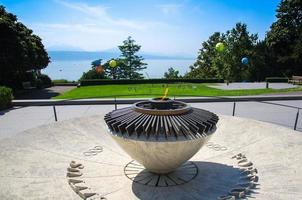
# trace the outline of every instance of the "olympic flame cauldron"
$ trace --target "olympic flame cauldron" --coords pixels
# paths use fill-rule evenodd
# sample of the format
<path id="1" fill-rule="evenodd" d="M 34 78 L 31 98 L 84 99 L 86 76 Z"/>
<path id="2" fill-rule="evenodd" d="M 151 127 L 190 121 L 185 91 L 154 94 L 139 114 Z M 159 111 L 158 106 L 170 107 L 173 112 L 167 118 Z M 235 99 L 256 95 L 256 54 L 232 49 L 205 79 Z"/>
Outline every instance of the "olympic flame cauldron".
<path id="1" fill-rule="evenodd" d="M 201 109 L 191 107 L 183 102 L 173 100 L 166 98 L 164 99 L 157 98 L 147 101 L 143 101 L 133 104 L 133 106 L 115 110 L 105 115 L 105 121 L 113 138 L 125 152 L 151 172 L 159 174 L 164 174 L 173 171 L 192 157 L 209 139 L 216 129 L 216 124 L 219 120 L 218 116 L 211 112 Z"/>

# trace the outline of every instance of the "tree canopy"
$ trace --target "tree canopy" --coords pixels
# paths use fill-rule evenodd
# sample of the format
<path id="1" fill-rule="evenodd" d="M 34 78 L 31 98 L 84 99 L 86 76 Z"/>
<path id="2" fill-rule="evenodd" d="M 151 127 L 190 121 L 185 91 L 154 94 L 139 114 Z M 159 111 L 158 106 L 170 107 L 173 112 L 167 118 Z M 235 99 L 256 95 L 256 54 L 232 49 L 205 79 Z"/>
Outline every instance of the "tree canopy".
<path id="1" fill-rule="evenodd" d="M 141 70 L 146 69 L 146 63 L 142 63 L 144 59 L 140 56 L 136 55 L 142 46 L 136 44 L 134 40 L 129 36 L 123 43 L 122 45 L 118 46 L 121 52 L 120 58 L 112 58 L 103 64 L 101 64 L 102 59 L 95 60 L 91 63 L 92 69 L 87 72 L 83 73 L 83 74 L 80 80 L 87 79 L 102 79 L 106 78 L 115 79 L 142 79 L 143 75 L 140 72 Z M 115 67 L 111 67 L 109 63 L 111 60 L 115 60 L 118 65 Z M 97 67 L 101 67 L 103 71 L 102 73 L 97 72 Z"/>
<path id="2" fill-rule="evenodd" d="M 268 46 L 271 65 L 276 74 L 283 74 L 287 76 L 296 75 L 302 75 L 302 0 L 282 0 L 276 11 L 276 15 L 277 21 L 272 24 L 270 30 L 267 34 L 265 41 L 267 46 Z"/>
<path id="3" fill-rule="evenodd" d="M 140 50 L 141 46 L 135 43 L 135 39 L 134 41 L 130 36 L 124 41 L 123 40 L 123 44 L 119 46 L 118 47 L 121 52 L 121 54 L 120 59 L 123 60 L 124 67 L 123 71 L 125 78 L 134 79 L 139 79 L 143 78 L 143 76 L 139 71 L 146 69 L 146 63 L 142 63 L 144 59 L 140 56 L 136 55 L 139 50 Z"/>
<path id="4" fill-rule="evenodd" d="M 276 11 L 276 16 L 277 20 L 272 24 L 263 41 L 258 40 L 257 34 L 250 34 L 247 29 L 246 25 L 238 22 L 235 27 L 225 33 L 221 33 L 217 32 L 210 36 L 208 40 L 203 42 L 196 61 L 190 68 L 190 72 L 186 74 L 187 77 L 194 78 L 221 78 L 229 80 L 238 81 L 246 80 L 253 81 L 259 81 L 263 80 L 268 76 L 283 76 L 302 75 L 302 5 L 301 0 L 282 0 L 279 5 Z M 215 45 L 219 42 L 225 43 L 225 50 L 222 52 L 215 50 Z M 246 57 L 250 60 L 248 65 L 244 65 L 240 62 L 242 57 Z"/>
<path id="5" fill-rule="evenodd" d="M 219 78 L 236 81 L 244 79 L 246 80 L 251 78 L 251 68 L 255 67 L 252 61 L 248 66 L 246 66 L 241 63 L 242 57 L 248 57 L 251 62 L 255 56 L 254 50 L 258 38 L 256 34 L 251 34 L 248 32 L 246 24 L 238 23 L 233 29 L 229 30 L 225 33 L 221 33 L 217 32 L 210 36 L 208 40 L 202 43 L 202 47 L 199 51 L 197 59 L 195 63 L 190 67 L 191 71 L 185 77 L 194 78 Z M 222 52 L 215 50 L 215 45 L 220 42 L 224 43 L 225 48 Z"/>
<path id="6" fill-rule="evenodd" d="M 91 67 L 92 65 L 91 69 L 86 72 L 83 72 L 82 76 L 81 76 L 80 80 L 93 79 L 106 79 L 107 77 L 105 73 L 105 70 L 101 64 L 102 60 L 103 59 L 98 59 L 96 60 L 91 62 Z"/>
<path id="7" fill-rule="evenodd" d="M 0 72 L 0 84 L 9 86 L 16 87 L 26 78 L 26 72 L 32 70 L 38 70 L 42 69 L 46 67 L 50 61 L 47 53 L 43 45 L 40 37 L 34 34 L 32 30 L 26 27 L 25 25 L 18 21 L 16 16 L 6 11 L 4 6 L 0 6 Z"/>
<path id="8" fill-rule="evenodd" d="M 173 67 L 170 67 L 167 72 L 164 73 L 164 78 L 170 79 L 174 79 L 182 77 L 179 75 L 179 71 L 174 69 Z"/>
<path id="9" fill-rule="evenodd" d="M 127 67 L 125 64 L 125 63 L 124 59 L 118 58 L 112 58 L 102 65 L 104 67 L 105 71 L 107 77 L 111 79 L 124 79 L 129 78 L 125 72 Z M 115 60 L 117 64 L 115 67 L 111 67 L 109 63 L 110 63 L 111 60 Z"/>

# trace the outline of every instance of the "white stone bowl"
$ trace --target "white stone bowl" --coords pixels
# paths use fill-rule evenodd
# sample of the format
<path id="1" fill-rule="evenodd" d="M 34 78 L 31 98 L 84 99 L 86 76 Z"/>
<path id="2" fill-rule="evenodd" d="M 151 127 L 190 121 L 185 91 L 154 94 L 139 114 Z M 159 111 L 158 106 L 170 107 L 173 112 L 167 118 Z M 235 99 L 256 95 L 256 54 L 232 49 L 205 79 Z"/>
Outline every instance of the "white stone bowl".
<path id="1" fill-rule="evenodd" d="M 216 128 L 210 133 L 204 134 L 204 136 L 199 138 L 189 139 L 184 137 L 176 139 L 173 137 L 167 139 L 165 138 L 159 138 L 157 141 L 154 137 L 153 139 L 149 137 L 148 139 L 144 136 L 138 137 L 140 138 L 123 135 L 116 133 L 111 134 L 113 138 L 121 148 L 131 156 L 135 160 L 139 163 L 143 165 L 148 171 L 159 174 L 165 174 L 173 171 L 188 160 L 198 152 L 203 145 L 207 143 L 211 136 L 215 132 Z"/>

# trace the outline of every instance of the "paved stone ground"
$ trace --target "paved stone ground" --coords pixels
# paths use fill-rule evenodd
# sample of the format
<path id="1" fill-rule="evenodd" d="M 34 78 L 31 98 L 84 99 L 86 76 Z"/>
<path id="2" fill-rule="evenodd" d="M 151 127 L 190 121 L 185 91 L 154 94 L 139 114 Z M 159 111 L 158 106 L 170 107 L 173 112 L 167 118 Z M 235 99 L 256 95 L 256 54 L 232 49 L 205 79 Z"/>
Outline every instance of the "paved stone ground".
<path id="1" fill-rule="evenodd" d="M 266 83 L 264 82 L 255 82 L 251 83 L 231 83 L 228 85 L 225 83 L 219 83 L 211 85 L 208 86 L 212 87 L 225 90 L 232 90 L 249 89 L 265 89 L 266 87 Z M 291 84 L 285 83 L 269 83 L 269 88 L 275 89 L 279 89 L 294 88 L 299 86 Z"/>
<path id="2" fill-rule="evenodd" d="M 53 86 L 53 87 L 41 89 L 37 89 L 23 90 L 16 93 L 18 94 L 15 94 L 15 99 L 50 99 L 53 97 L 57 96 L 62 93 L 70 90 L 76 88 L 76 86 Z"/>
<path id="3" fill-rule="evenodd" d="M 221 196 L 238 191 L 247 191 L 247 198 L 239 199 L 280 200 L 302 200 L 302 167 L 301 147 L 302 135 L 298 132 L 272 124 L 241 118 L 220 115 L 216 131 L 208 144 L 203 147 L 191 160 L 194 166 L 185 163 L 182 168 L 187 168 L 187 173 L 177 173 L 172 177 L 168 174 L 170 182 L 179 183 L 178 185 L 169 187 L 155 187 L 157 183 L 161 185 L 161 176 L 146 173 L 141 166 L 137 164 L 126 170 L 125 166 L 133 160 L 114 143 L 108 132 L 103 120 L 104 114 L 89 117 L 85 117 L 44 125 L 21 133 L 15 136 L 0 140 L 0 178 L 0 199 L 10 200 L 21 199 L 58 199 L 62 200 L 99 199 L 118 200 L 124 199 L 163 200 L 214 200 Z M 93 108 L 78 109 L 76 113 L 91 113 Z M 247 158 L 232 159 L 233 156 L 241 153 Z M 61 118 L 66 111 L 65 106 L 61 111 Z M 192 172 L 196 175 L 191 179 L 187 179 Z M 151 178 L 147 185 L 143 185 L 147 178 Z M 87 152 L 96 152 L 88 157 Z M 18 123 L 26 122 L 20 119 Z M 102 111 L 112 109 L 108 107 Z"/>
<path id="4" fill-rule="evenodd" d="M 0 138 L 9 137 L 13 136 L 22 131 L 42 125 L 52 123 L 55 121 L 53 107 L 47 106 L 43 107 L 32 107 L 16 108 L 4 111 L 0 111 Z M 297 109 L 290 108 L 254 102 L 241 102 L 236 104 L 236 110 L 235 115 L 237 116 L 255 119 L 276 124 L 290 128 L 294 127 L 295 120 L 297 112 Z M 61 121 L 78 117 L 84 117 L 106 113 L 114 109 L 114 105 L 94 105 L 92 106 L 56 106 L 58 121 Z M 233 103 L 194 103 L 190 105 L 200 108 L 209 110 L 218 114 L 228 115 L 232 115 Z M 276 103 L 295 106 L 302 107 L 302 101 L 273 101 Z M 300 115 L 297 128 L 298 131 L 302 131 L 302 110 L 300 110 Z M 124 107 L 130 105 L 119 105 L 118 108 Z"/>

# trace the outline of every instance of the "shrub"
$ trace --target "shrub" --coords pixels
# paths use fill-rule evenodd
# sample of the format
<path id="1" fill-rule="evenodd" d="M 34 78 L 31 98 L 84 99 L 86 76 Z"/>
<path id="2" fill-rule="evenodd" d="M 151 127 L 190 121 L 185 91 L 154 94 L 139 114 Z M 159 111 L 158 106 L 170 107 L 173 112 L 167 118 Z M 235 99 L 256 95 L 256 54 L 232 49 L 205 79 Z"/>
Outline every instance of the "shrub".
<path id="1" fill-rule="evenodd" d="M 39 89 L 39 84 L 43 85 L 41 86 L 44 87 L 50 87 L 52 86 L 52 82 L 49 76 L 45 75 L 46 74 L 42 74 L 38 76 L 37 79 L 37 86 Z"/>
<path id="2" fill-rule="evenodd" d="M 57 80 L 53 80 L 52 82 L 54 86 L 77 86 L 78 84 L 79 83 L 75 81 L 71 81 L 64 79 L 55 79 Z"/>
<path id="3" fill-rule="evenodd" d="M 41 79 L 37 79 L 35 83 L 36 84 L 36 88 L 40 89 L 44 88 L 43 83 Z"/>
<path id="4" fill-rule="evenodd" d="M 96 80 L 107 78 L 104 75 L 104 73 L 98 73 L 95 69 L 91 69 L 88 71 L 83 73 L 80 79 L 80 81 L 83 80 L 91 80 L 98 79 Z"/>
<path id="5" fill-rule="evenodd" d="M 11 106 L 11 104 L 13 97 L 12 93 L 12 89 L 7 87 L 1 86 L 0 87 L 0 110 L 7 108 Z"/>
<path id="6" fill-rule="evenodd" d="M 179 78 L 181 79 L 121 79 L 117 80 L 103 79 L 81 80 L 81 83 L 80 81 L 81 86 L 100 85 L 119 84 L 147 84 L 166 83 L 182 83 L 180 82 L 187 83 L 222 83 L 225 81 L 222 79 L 185 79 Z"/>
<path id="7" fill-rule="evenodd" d="M 288 78 L 286 77 L 267 77 L 266 80 L 266 82 L 273 83 L 279 83 L 277 82 L 282 83 L 287 83 L 288 82 Z"/>
<path id="8" fill-rule="evenodd" d="M 66 79 L 57 79 L 52 81 L 54 83 L 67 83 L 71 82 Z"/>

